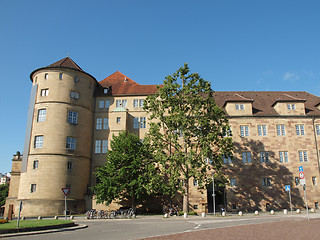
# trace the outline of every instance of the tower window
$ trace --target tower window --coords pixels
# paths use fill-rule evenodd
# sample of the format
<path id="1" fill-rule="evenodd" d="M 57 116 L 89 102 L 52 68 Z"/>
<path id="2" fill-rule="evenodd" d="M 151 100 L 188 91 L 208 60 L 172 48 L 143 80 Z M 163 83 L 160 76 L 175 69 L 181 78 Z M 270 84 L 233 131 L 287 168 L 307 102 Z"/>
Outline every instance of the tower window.
<path id="1" fill-rule="evenodd" d="M 72 170 L 73 166 L 73 162 L 72 161 L 68 161 L 67 166 L 67 170 L 70 170 L 68 171 Z"/>
<path id="2" fill-rule="evenodd" d="M 41 136 L 35 136 L 34 144 L 34 148 L 42 148 L 43 144 L 43 135 L 39 135 Z"/>
<path id="3" fill-rule="evenodd" d="M 49 92 L 49 89 L 41 89 L 40 96 L 48 96 Z"/>
<path id="4" fill-rule="evenodd" d="M 63 78 L 63 73 L 59 73 L 59 80 L 62 80 Z"/>
<path id="5" fill-rule="evenodd" d="M 74 76 L 74 81 L 75 83 L 79 82 L 79 79 L 77 75 L 75 78 Z"/>
<path id="6" fill-rule="evenodd" d="M 37 122 L 44 122 L 46 117 L 46 109 L 39 109 L 38 111 Z"/>
<path id="7" fill-rule="evenodd" d="M 73 111 L 68 111 L 68 123 L 75 124 L 77 124 L 78 113 Z"/>
<path id="8" fill-rule="evenodd" d="M 39 161 L 37 160 L 36 159 L 33 163 L 33 169 L 37 169 L 39 164 Z"/>
<path id="9" fill-rule="evenodd" d="M 66 148 L 69 149 L 74 150 L 76 147 L 76 138 L 72 137 L 67 137 Z"/>
<path id="10" fill-rule="evenodd" d="M 79 99 L 79 94 L 80 93 L 73 91 L 70 92 L 70 97 L 73 99 Z"/>
<path id="11" fill-rule="evenodd" d="M 36 190 L 36 184 L 31 184 L 31 190 L 30 188 L 31 193 L 35 192 Z"/>
<path id="12" fill-rule="evenodd" d="M 48 73 L 45 73 L 44 78 L 44 79 L 48 79 Z"/>
<path id="13" fill-rule="evenodd" d="M 121 117 L 117 117 L 116 119 L 116 123 L 120 123 L 121 119 Z"/>

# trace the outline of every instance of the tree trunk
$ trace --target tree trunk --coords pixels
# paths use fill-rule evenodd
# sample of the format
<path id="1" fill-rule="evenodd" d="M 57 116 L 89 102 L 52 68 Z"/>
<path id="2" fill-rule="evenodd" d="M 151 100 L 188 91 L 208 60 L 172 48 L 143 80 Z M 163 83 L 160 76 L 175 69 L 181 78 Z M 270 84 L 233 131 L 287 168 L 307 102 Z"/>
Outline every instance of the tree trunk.
<path id="1" fill-rule="evenodd" d="M 188 183 L 189 179 L 185 179 L 185 192 L 183 196 L 183 211 L 184 213 L 188 213 L 189 211 L 189 181 Z"/>

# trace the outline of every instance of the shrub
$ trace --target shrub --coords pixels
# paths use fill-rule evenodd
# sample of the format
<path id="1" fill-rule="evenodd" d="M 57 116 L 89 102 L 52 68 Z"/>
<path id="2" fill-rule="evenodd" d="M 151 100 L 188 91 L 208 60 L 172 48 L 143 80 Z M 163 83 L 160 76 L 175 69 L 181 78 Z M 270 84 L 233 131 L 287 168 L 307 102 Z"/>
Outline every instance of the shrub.
<path id="1" fill-rule="evenodd" d="M 8 223 L 8 220 L 6 219 L 0 219 L 0 224 Z"/>
<path id="2" fill-rule="evenodd" d="M 194 212 L 189 212 L 188 215 L 197 215 L 197 212 L 196 212 L 192 211 Z"/>

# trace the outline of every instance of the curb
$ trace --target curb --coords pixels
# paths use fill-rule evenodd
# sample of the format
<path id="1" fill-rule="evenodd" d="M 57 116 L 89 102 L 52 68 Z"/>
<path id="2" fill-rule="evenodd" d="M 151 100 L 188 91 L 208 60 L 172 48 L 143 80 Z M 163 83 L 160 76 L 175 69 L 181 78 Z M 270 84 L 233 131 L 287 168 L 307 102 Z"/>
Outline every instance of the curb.
<path id="1" fill-rule="evenodd" d="M 68 231 L 72 231 L 80 229 L 87 228 L 88 226 L 83 224 L 72 227 L 61 228 L 55 229 L 46 230 L 36 231 L 24 232 L 16 233 L 2 234 L 1 233 L 0 238 L 6 238 L 19 236 L 32 235 L 42 234 L 58 232 Z"/>

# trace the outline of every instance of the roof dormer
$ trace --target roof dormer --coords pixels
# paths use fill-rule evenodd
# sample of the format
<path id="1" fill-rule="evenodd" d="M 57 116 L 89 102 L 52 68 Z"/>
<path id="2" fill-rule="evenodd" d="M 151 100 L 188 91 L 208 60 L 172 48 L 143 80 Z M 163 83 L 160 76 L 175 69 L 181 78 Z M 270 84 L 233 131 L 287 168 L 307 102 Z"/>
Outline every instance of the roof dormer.
<path id="1" fill-rule="evenodd" d="M 225 109 L 227 114 L 231 116 L 237 116 L 252 115 L 252 107 L 253 99 L 249 99 L 242 96 L 236 93 L 233 96 L 225 101 L 224 106 Z"/>
<path id="2" fill-rule="evenodd" d="M 280 115 L 305 115 L 305 104 L 306 100 L 304 99 L 297 98 L 287 94 L 283 94 L 274 102 L 272 106 L 276 112 Z"/>

